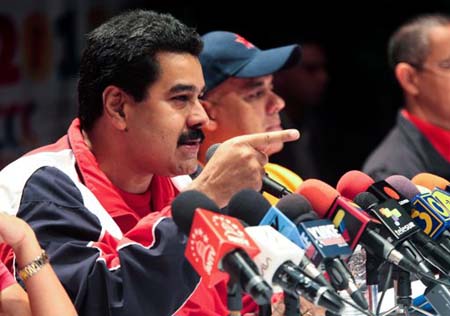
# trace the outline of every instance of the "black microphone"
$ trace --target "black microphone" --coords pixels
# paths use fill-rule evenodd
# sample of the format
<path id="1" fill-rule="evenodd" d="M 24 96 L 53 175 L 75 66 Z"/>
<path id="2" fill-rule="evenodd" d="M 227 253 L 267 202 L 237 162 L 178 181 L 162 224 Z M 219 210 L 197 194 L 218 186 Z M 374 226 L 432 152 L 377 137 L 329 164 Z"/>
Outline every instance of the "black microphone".
<path id="1" fill-rule="evenodd" d="M 384 225 L 395 239 L 401 242 L 406 239 L 411 239 L 416 247 L 423 253 L 426 253 L 433 263 L 441 268 L 441 270 L 450 271 L 450 256 L 445 249 L 436 243 L 421 230 L 410 217 L 411 211 L 411 204 L 409 199 L 395 187 L 388 183 L 390 177 L 384 181 L 374 182 L 372 178 L 361 172 L 354 171 L 351 173 L 346 173 L 343 177 L 350 179 L 345 181 L 341 178 L 342 182 L 346 182 L 351 189 L 346 189 L 346 191 L 358 192 L 369 191 L 383 202 L 377 204 L 377 208 L 371 209 L 371 213 L 377 217 Z M 406 178 L 404 177 L 406 183 L 411 182 Z"/>
<path id="2" fill-rule="evenodd" d="M 414 260 L 419 263 L 418 267 L 424 275 L 428 275 L 428 278 L 424 278 L 422 275 L 418 275 L 419 279 L 428 287 L 425 293 L 426 298 L 437 312 L 441 315 L 445 315 L 448 311 L 450 299 L 450 291 L 445 285 L 430 281 L 435 278 L 431 270 L 429 269 L 421 255 L 416 249 L 408 240 L 404 240 L 399 247 L 400 251 Z M 376 209 L 380 202 L 376 196 L 369 192 L 362 192 L 354 198 L 354 202 L 366 210 Z M 388 212 L 393 211 L 388 208 L 385 208 L 383 212 Z M 394 210 L 391 216 L 396 216 L 395 211 Z M 399 282 L 399 286 L 401 286 L 403 282 Z"/>
<path id="3" fill-rule="evenodd" d="M 271 178 L 266 173 L 264 177 L 263 175 L 262 182 L 262 190 L 278 198 L 291 194 L 292 192 L 284 186 L 278 182 Z M 216 144 L 211 145 L 208 149 L 205 156 L 206 158 L 206 162 L 208 162 L 215 152 L 220 145 L 220 143 L 216 143 Z"/>
<path id="4" fill-rule="evenodd" d="M 431 271 L 428 267 L 420 254 L 412 244 L 408 240 L 404 240 L 398 243 L 397 247 L 404 255 L 409 257 L 414 260 L 418 263 L 418 267 L 423 273 L 428 275 L 430 278 L 434 279 L 434 276 Z M 374 209 L 381 209 L 378 206 L 380 203 L 379 199 L 373 194 L 369 192 L 361 192 L 355 196 L 353 201 L 364 210 L 371 213 L 374 212 L 378 212 Z M 389 213 L 390 217 L 396 217 L 396 211 L 388 208 L 384 208 L 382 212 L 388 216 Z M 395 225 L 395 222 L 390 225 L 386 226 L 388 232 L 390 231 L 392 226 L 401 226 L 401 224 Z M 424 284 L 429 285 L 429 280 L 422 278 L 419 274 L 419 278 L 420 278 Z M 396 218 L 391 221 L 393 222 L 398 221 L 399 218 Z M 396 234 L 391 234 L 392 238 L 396 238 Z M 385 223 L 387 218 L 381 223 Z"/>
<path id="5" fill-rule="evenodd" d="M 312 210 L 312 206 L 306 198 L 299 194 L 291 194 L 280 199 L 277 204 L 280 210 L 297 224 L 298 229 L 306 244 L 306 255 L 318 266 L 323 266 L 330 277 L 333 287 L 337 290 L 346 290 L 355 302 L 364 309 L 368 309 L 368 304 L 363 294 L 356 285 L 354 278 L 344 261 L 352 254 L 352 251 L 341 235 L 337 231 L 331 221 L 327 219 L 319 219 L 316 213 Z"/>

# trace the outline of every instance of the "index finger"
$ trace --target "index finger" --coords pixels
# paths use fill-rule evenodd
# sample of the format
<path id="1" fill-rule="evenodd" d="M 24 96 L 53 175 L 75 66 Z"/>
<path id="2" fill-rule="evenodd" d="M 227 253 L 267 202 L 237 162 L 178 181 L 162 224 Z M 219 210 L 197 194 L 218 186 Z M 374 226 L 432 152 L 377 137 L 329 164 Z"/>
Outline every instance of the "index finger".
<path id="1" fill-rule="evenodd" d="M 287 130 L 275 131 L 244 135 L 235 138 L 247 143 L 256 149 L 263 152 L 265 148 L 270 145 L 275 143 L 286 142 L 294 141 L 300 138 L 300 134 L 298 130 L 294 129 L 285 129 Z"/>

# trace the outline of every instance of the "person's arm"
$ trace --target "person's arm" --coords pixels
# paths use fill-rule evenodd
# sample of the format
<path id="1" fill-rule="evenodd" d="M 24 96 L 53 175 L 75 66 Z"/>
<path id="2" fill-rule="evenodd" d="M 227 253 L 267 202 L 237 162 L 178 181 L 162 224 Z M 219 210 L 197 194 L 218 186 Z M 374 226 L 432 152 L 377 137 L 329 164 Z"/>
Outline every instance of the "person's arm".
<path id="1" fill-rule="evenodd" d="M 0 311 L 0 315 L 11 316 L 32 316 L 29 301 L 27 294 L 19 284 L 16 283 L 4 289 L 0 293 L 0 304 L 1 306 Z"/>
<path id="2" fill-rule="evenodd" d="M 170 209 L 165 209 L 148 215 L 135 223 L 133 228 L 124 234 L 95 197 L 87 188 L 75 184 L 72 179 L 60 170 L 52 167 L 45 167 L 39 169 L 28 178 L 22 192 L 17 216 L 25 220 L 33 229 L 42 248 L 46 250 L 51 260 L 52 266 L 80 315 L 171 315 L 186 301 L 199 281 L 198 275 L 184 257 L 186 238 L 178 229 L 170 216 Z M 112 211 L 124 213 L 119 207 Z"/>
<path id="3" fill-rule="evenodd" d="M 49 263 L 45 263 L 41 268 L 37 268 L 35 273 L 27 278 L 24 282 L 27 290 L 31 311 L 33 316 L 69 316 L 78 315 L 67 294 L 55 274 Z M 35 259 L 41 255 L 42 251 L 33 231 L 28 224 L 19 218 L 2 213 L 0 213 L 0 241 L 4 242 L 10 245 L 16 254 L 16 258 L 19 268 L 25 267 Z M 2 308 L 13 315 L 26 315 L 29 310 L 23 297 L 24 292 L 17 283 L 1 292 Z"/>
<path id="4" fill-rule="evenodd" d="M 297 130 L 286 130 L 244 135 L 232 138 L 224 142 L 219 146 L 202 171 L 192 182 L 187 188 L 201 191 L 217 203 L 218 207 L 223 207 L 227 205 L 229 200 L 234 194 L 242 189 L 251 188 L 260 191 L 262 184 L 262 178 L 265 174 L 263 167 L 268 161 L 267 152 L 270 152 L 270 145 L 297 140 L 300 136 Z"/>
<path id="5" fill-rule="evenodd" d="M 24 290 L 16 281 L 14 277 L 8 270 L 4 264 L 0 261 L 0 315 L 9 316 L 31 316 L 31 311 L 27 294 Z"/>

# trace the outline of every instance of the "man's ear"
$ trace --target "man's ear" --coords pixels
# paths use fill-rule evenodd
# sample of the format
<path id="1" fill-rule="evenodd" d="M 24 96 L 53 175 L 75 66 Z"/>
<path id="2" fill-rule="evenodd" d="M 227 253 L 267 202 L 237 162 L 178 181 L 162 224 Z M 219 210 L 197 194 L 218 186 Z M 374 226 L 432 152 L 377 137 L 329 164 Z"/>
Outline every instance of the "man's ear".
<path id="1" fill-rule="evenodd" d="M 216 120 L 217 114 L 217 107 L 212 103 L 207 100 L 201 100 L 201 103 L 205 110 L 209 118 L 209 122 L 203 128 L 209 131 L 213 131 L 217 129 L 218 127 L 218 121 Z"/>
<path id="2" fill-rule="evenodd" d="M 114 85 L 110 85 L 105 88 L 102 95 L 104 111 L 106 115 L 110 120 L 115 127 L 120 130 L 126 130 L 126 120 L 125 105 L 129 97 L 123 90 Z"/>
<path id="3" fill-rule="evenodd" d="M 411 95 L 416 95 L 419 93 L 418 82 L 417 71 L 414 67 L 407 63 L 402 62 L 397 64 L 395 68 L 395 75 L 398 81 L 402 88 L 407 93 Z"/>

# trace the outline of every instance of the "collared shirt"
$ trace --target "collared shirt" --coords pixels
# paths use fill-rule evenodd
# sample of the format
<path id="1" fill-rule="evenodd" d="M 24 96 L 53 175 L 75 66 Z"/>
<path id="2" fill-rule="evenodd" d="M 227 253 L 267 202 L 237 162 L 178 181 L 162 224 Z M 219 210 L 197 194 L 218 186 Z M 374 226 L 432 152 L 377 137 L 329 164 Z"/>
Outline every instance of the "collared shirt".
<path id="1" fill-rule="evenodd" d="M 408 112 L 408 111 L 404 109 L 400 112 L 406 119 L 415 125 L 426 138 L 441 155 L 445 159 L 450 162 L 450 131 L 443 129 L 428 122 Z"/>

